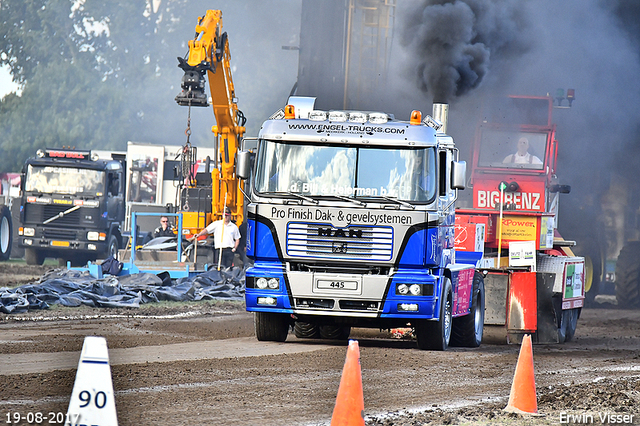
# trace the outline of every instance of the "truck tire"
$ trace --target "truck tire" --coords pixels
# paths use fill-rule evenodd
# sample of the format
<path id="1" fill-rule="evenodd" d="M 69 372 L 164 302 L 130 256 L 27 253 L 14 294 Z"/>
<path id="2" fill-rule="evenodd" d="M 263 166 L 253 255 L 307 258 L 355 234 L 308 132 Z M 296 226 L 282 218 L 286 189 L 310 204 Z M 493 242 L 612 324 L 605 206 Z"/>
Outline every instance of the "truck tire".
<path id="1" fill-rule="evenodd" d="M 4 261 L 9 259 L 11 254 L 13 237 L 13 230 L 11 212 L 7 206 L 3 205 L 0 210 L 0 260 Z"/>
<path id="2" fill-rule="evenodd" d="M 314 324 L 302 321 L 296 321 L 294 325 L 294 333 L 297 338 L 315 338 L 319 337 L 318 327 Z"/>
<path id="3" fill-rule="evenodd" d="M 320 337 L 324 339 L 341 340 L 347 340 L 349 337 L 352 328 L 348 326 L 330 325 L 319 326 L 319 331 Z"/>
<path id="4" fill-rule="evenodd" d="M 453 300 L 451 283 L 449 279 L 445 278 L 440 306 L 440 313 L 438 321 L 422 320 L 418 321 L 414 326 L 417 343 L 418 348 L 422 350 L 434 350 L 443 351 L 448 348 L 451 336 L 452 322 L 452 314 Z"/>
<path id="5" fill-rule="evenodd" d="M 45 257 L 43 252 L 39 250 L 32 248 L 25 248 L 25 260 L 28 265 L 43 265 Z"/>
<path id="6" fill-rule="evenodd" d="M 616 263 L 615 284 L 616 296 L 619 307 L 626 308 L 640 308 L 640 242 L 634 241 L 626 244 L 621 250 Z"/>
<path id="7" fill-rule="evenodd" d="M 10 208 L 11 212 L 13 229 L 12 238 L 13 243 L 10 257 L 16 259 L 23 259 L 25 255 L 25 249 L 15 242 L 20 242 L 20 237 L 18 234 L 21 222 L 20 221 L 20 202 L 14 202 Z"/>
<path id="8" fill-rule="evenodd" d="M 118 254 L 119 246 L 117 237 L 115 235 L 111 235 L 109 239 L 109 242 L 106 257 L 112 257 L 116 259 L 117 261 L 118 257 Z"/>
<path id="9" fill-rule="evenodd" d="M 472 303 L 469 314 L 458 318 L 453 318 L 452 323 L 451 346 L 466 347 L 479 347 L 482 341 L 484 325 L 485 297 L 484 278 L 481 273 L 475 272 L 473 280 Z"/>
<path id="10" fill-rule="evenodd" d="M 575 308 L 571 309 L 563 310 L 561 316 L 561 323 L 558 332 L 558 337 L 559 343 L 569 342 L 573 339 L 577 327 L 577 323 L 580 313 L 581 308 Z"/>
<path id="11" fill-rule="evenodd" d="M 257 312 L 254 315 L 254 326 L 257 340 L 262 341 L 269 341 L 284 342 L 287 338 L 289 327 L 289 323 L 286 315 L 284 314 Z"/>
<path id="12" fill-rule="evenodd" d="M 595 303 L 595 298 L 603 289 L 603 273 L 606 261 L 602 243 L 595 237 L 585 237 L 578 241 L 578 245 L 572 249 L 576 256 L 581 256 L 585 258 L 585 277 L 584 281 L 586 304 L 593 306 Z"/>

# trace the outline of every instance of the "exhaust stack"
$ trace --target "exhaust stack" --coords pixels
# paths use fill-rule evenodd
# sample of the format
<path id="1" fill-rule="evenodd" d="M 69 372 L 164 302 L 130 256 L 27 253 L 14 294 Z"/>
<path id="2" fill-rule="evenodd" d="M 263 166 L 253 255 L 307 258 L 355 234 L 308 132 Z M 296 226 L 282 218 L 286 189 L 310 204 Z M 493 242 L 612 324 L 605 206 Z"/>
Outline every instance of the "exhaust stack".
<path id="1" fill-rule="evenodd" d="M 442 127 L 437 132 L 447 133 L 448 121 L 448 117 L 449 105 L 445 103 L 433 103 L 433 118 L 439 122 L 442 123 Z"/>

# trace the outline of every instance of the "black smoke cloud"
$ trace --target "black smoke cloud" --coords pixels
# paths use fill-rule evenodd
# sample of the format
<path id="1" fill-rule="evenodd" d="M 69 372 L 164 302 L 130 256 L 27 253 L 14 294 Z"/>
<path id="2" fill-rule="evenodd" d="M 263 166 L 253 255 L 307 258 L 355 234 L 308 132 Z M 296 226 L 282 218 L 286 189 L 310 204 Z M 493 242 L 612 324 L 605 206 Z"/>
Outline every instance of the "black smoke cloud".
<path id="1" fill-rule="evenodd" d="M 429 0 L 421 3 L 421 7 L 412 7 L 409 11 L 401 36 L 402 44 L 412 52 L 420 89 L 431 94 L 436 102 L 450 102 L 455 98 L 464 95 L 481 84 L 490 69 L 491 61 L 508 59 L 527 53 L 529 46 L 527 32 L 528 24 L 520 2 L 509 0 L 496 1 L 488 0 L 473 0 L 445 1 Z"/>

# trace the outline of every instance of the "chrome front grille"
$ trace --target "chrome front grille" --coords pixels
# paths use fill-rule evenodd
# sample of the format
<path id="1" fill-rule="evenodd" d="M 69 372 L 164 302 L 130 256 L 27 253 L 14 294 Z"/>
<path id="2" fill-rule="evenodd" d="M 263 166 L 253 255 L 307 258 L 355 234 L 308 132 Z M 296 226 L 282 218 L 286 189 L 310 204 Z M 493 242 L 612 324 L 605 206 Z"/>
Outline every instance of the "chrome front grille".
<path id="1" fill-rule="evenodd" d="M 343 228 L 335 228 L 328 224 L 290 222 L 287 226 L 286 241 L 287 254 L 292 257 L 307 257 L 341 259 L 379 261 L 388 261 L 392 259 L 393 253 L 393 228 L 385 226 L 350 226 Z"/>

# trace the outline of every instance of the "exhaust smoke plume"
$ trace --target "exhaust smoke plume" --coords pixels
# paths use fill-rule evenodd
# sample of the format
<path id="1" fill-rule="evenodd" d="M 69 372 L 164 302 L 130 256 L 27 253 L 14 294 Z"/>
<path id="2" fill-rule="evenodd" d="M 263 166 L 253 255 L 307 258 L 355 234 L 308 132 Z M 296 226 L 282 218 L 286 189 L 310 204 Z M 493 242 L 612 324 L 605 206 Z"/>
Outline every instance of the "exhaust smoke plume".
<path id="1" fill-rule="evenodd" d="M 527 24 L 521 3 L 513 0 L 428 0 L 423 2 L 421 8 L 412 8 L 402 35 L 402 41 L 415 55 L 418 84 L 422 91 L 430 93 L 436 102 L 448 102 L 479 86 L 489 71 L 490 61 L 504 59 L 524 54 L 528 49 L 526 33 Z"/>

